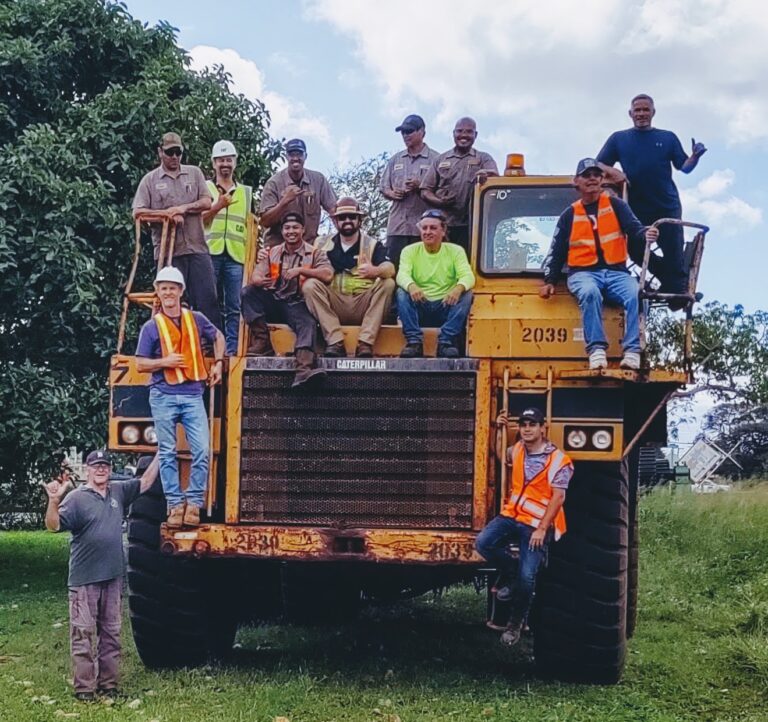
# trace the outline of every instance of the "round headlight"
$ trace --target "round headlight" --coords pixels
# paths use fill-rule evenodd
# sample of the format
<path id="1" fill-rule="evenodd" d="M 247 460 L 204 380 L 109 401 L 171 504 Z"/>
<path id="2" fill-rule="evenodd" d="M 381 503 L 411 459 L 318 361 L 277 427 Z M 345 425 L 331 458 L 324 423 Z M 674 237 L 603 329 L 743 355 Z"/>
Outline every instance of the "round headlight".
<path id="1" fill-rule="evenodd" d="M 612 443 L 612 436 L 609 430 L 602 429 L 594 432 L 592 436 L 592 443 L 597 450 L 605 450 L 611 447 Z"/>
<path id="2" fill-rule="evenodd" d="M 587 434 L 582 430 L 571 430 L 567 436 L 567 442 L 570 447 L 574 449 L 581 449 L 587 444 Z"/>
<path id="3" fill-rule="evenodd" d="M 127 444 L 136 444 L 142 436 L 139 429 L 136 425 L 128 424 L 123 427 L 121 431 L 121 440 Z"/>
<path id="4" fill-rule="evenodd" d="M 144 441 L 148 444 L 153 445 L 157 444 L 157 435 L 154 425 L 149 425 L 143 430 L 143 435 Z"/>

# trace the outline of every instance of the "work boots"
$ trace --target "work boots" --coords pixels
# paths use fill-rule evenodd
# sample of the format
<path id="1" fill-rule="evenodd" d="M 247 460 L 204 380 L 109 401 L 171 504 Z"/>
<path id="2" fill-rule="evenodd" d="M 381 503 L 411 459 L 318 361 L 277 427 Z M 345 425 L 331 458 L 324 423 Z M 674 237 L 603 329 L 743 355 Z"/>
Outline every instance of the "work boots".
<path id="1" fill-rule="evenodd" d="M 263 318 L 252 321 L 249 325 L 249 342 L 246 355 L 251 356 L 274 356 L 274 351 L 271 342 L 269 329 L 265 320 Z"/>
<path id="2" fill-rule="evenodd" d="M 292 385 L 292 388 L 302 387 L 313 379 L 318 380 L 326 375 L 325 369 L 316 368 L 316 357 L 314 352 L 308 348 L 297 348 L 295 351 L 296 371 Z"/>
<path id="3" fill-rule="evenodd" d="M 194 505 L 187 503 L 185 509 L 183 517 L 183 526 L 200 526 L 200 508 Z"/>
<path id="4" fill-rule="evenodd" d="M 500 638 L 501 645 L 509 646 L 514 646 L 519 642 L 522 632 L 524 620 L 522 616 L 514 612 L 511 615 L 505 631 L 503 633 Z"/>
<path id="5" fill-rule="evenodd" d="M 179 505 L 171 507 L 167 520 L 167 526 L 170 528 L 181 528 L 183 524 L 185 506 L 183 503 Z"/>

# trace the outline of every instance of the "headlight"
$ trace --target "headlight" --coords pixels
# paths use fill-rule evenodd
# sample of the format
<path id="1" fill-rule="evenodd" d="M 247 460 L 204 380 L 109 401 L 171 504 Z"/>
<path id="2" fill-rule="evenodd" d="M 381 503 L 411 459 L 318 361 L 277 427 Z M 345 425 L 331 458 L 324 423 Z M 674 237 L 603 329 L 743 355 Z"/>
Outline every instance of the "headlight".
<path id="1" fill-rule="evenodd" d="M 592 435 L 592 445 L 598 450 L 604 450 L 609 449 L 612 445 L 612 435 L 608 430 L 602 429 L 595 431 Z"/>
<path id="2" fill-rule="evenodd" d="M 581 430 L 571 430 L 567 436 L 567 442 L 570 447 L 574 449 L 581 449 L 587 444 L 587 436 L 585 432 Z"/>
<path id="3" fill-rule="evenodd" d="M 136 444 L 141 437 L 141 433 L 138 427 L 132 424 L 123 425 L 121 432 L 121 440 L 127 444 Z"/>
<path id="4" fill-rule="evenodd" d="M 157 444 L 157 435 L 155 427 L 152 425 L 148 425 L 143 432 L 143 437 L 144 441 L 148 444 L 153 445 Z"/>

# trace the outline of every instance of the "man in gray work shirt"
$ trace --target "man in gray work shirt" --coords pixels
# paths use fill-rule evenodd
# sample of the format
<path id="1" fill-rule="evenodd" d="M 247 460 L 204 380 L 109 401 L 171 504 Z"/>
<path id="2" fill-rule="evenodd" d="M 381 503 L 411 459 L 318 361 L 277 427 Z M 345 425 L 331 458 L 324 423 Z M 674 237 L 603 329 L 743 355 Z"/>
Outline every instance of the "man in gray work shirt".
<path id="1" fill-rule="evenodd" d="M 86 457 L 86 482 L 67 495 L 70 485 L 67 472 L 44 486 L 49 499 L 44 522 L 49 531 L 70 531 L 72 535 L 68 575 L 71 655 L 73 665 L 75 697 L 82 701 L 94 701 L 96 693 L 112 697 L 117 694 L 118 672 L 120 658 L 121 598 L 124 563 L 122 540 L 122 524 L 126 509 L 137 497 L 151 487 L 158 474 L 157 456 L 140 478 L 123 481 L 110 481 L 111 462 L 105 451 L 93 451 Z"/>

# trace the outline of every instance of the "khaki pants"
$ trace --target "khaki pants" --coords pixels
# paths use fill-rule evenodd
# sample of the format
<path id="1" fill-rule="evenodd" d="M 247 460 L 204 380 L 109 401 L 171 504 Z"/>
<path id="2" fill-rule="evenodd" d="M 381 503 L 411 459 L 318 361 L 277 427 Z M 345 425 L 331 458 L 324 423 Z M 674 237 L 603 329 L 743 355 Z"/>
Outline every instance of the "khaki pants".
<path id="1" fill-rule="evenodd" d="M 330 345 L 344 341 L 341 325 L 361 325 L 358 341 L 374 345 L 384 316 L 388 310 L 395 288 L 394 279 L 380 279 L 368 291 L 355 295 L 338 293 L 329 286 L 315 279 L 308 279 L 303 286 L 304 297 L 308 308 L 320 324 L 326 343 Z"/>

